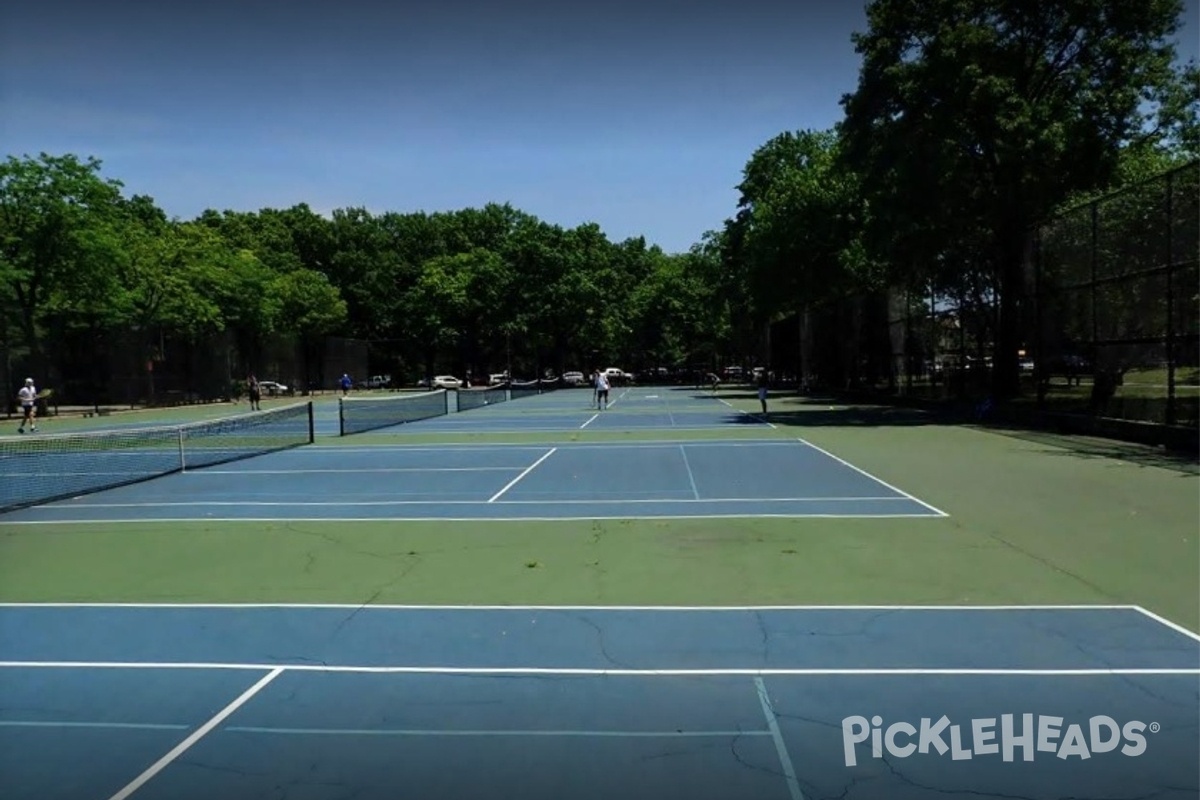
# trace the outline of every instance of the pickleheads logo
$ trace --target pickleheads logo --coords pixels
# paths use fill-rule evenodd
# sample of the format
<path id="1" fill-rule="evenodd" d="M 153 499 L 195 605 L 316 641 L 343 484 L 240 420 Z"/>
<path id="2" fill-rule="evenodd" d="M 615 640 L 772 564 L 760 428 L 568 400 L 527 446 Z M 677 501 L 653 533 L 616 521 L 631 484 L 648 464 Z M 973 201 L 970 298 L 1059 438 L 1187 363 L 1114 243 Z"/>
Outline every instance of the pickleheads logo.
<path id="1" fill-rule="evenodd" d="M 893 722 L 885 727 L 883 717 L 848 716 L 841 722 L 846 767 L 855 767 L 858 762 L 858 746 L 870 740 L 871 758 L 882 759 L 885 753 L 897 758 L 934 753 L 959 761 L 977 757 L 999 755 L 1005 763 L 1015 761 L 1019 750 L 1022 761 L 1031 762 L 1039 752 L 1065 760 L 1070 758 L 1089 759 L 1094 755 L 1117 752 L 1123 756 L 1134 757 L 1142 755 L 1147 749 L 1146 733 L 1158 733 L 1160 724 L 1131 721 L 1121 724 L 1111 717 L 1102 715 L 1094 716 L 1085 722 L 1066 725 L 1064 717 L 1028 714 L 1019 715 L 1006 714 L 996 718 L 972 719 L 962 725 L 953 723 L 946 715 L 938 719 L 923 718 L 916 724 L 904 721 Z"/>

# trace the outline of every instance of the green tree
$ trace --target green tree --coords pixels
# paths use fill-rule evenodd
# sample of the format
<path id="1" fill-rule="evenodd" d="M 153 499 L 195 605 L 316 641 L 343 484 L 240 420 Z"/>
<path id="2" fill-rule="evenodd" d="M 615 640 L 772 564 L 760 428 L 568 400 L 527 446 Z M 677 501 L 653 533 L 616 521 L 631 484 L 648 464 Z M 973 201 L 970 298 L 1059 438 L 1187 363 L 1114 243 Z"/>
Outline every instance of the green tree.
<path id="1" fill-rule="evenodd" d="M 46 315 L 52 311 L 62 314 L 107 314 L 105 295 L 114 286 L 116 247 L 112 230 L 121 200 L 121 182 L 100 177 L 101 162 L 94 158 L 82 160 L 73 155 L 55 156 L 43 153 L 36 158 L 8 156 L 0 166 L 0 276 L 3 280 L 5 323 L 14 310 L 24 344 L 29 348 L 33 370 L 45 373 L 49 365 L 44 345 Z"/>
<path id="2" fill-rule="evenodd" d="M 865 280 L 865 263 L 858 245 L 864 216 L 857 178 L 837 161 L 837 135 L 830 131 L 802 131 L 781 134 L 760 147 L 748 161 L 741 186 L 740 217 L 744 225 L 743 264 L 755 305 L 766 320 L 851 293 Z"/>
<path id="3" fill-rule="evenodd" d="M 982 236 L 986 264 L 999 298 L 999 326 L 995 340 L 993 390 L 1001 398 L 1017 393 L 1021 303 L 1031 229 L 1073 193 L 1105 185 L 1113 175 L 1123 143 L 1160 134 L 1148 121 L 1157 111 L 1144 105 L 1146 98 L 1163 101 L 1178 79 L 1170 36 L 1178 30 L 1181 8 L 1178 0 L 1065 0 L 1056 4 L 1025 0 L 875 0 L 868 5 L 869 31 L 853 38 L 863 61 L 857 90 L 843 100 L 846 116 L 841 128 L 848 164 L 862 176 L 876 226 L 875 247 L 891 240 L 910 266 L 932 258 L 946 245 Z"/>

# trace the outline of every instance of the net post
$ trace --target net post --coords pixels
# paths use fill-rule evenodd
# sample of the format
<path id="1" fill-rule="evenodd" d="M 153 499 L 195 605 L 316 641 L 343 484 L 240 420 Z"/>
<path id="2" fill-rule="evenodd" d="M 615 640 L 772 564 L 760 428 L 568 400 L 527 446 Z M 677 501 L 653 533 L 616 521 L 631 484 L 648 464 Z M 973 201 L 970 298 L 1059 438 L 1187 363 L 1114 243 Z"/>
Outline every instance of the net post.
<path id="1" fill-rule="evenodd" d="M 339 429 L 339 436 L 346 436 L 345 426 L 344 403 L 344 399 L 339 396 L 338 403 Z"/>
<path id="2" fill-rule="evenodd" d="M 177 432 L 177 440 L 179 456 L 180 470 L 181 472 L 186 471 L 185 446 L 184 447 L 185 433 L 185 429 L 181 426 Z"/>
<path id="3" fill-rule="evenodd" d="M 308 443 L 312 445 L 315 441 L 315 424 L 313 403 L 311 399 L 307 402 L 308 432 Z"/>

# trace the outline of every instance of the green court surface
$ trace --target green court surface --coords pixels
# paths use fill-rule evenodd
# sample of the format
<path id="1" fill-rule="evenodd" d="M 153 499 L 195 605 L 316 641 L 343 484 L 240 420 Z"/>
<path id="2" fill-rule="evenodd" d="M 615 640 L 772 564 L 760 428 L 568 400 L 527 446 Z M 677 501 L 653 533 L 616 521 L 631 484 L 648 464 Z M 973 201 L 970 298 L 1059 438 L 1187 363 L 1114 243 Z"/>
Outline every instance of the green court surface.
<path id="1" fill-rule="evenodd" d="M 515 521 L 94 522 L 21 525 L 0 522 L 0 600 L 17 602 L 256 602 L 490 605 L 878 605 L 1136 604 L 1193 630 L 1200 630 L 1200 482 L 1194 462 L 1179 461 L 1156 451 L 1095 440 L 1046 437 L 945 423 L 915 411 L 819 404 L 782 396 L 772 400 L 772 427 L 737 430 L 737 438 L 804 439 L 945 512 L 949 516 L 921 518 L 730 518 Z M 665 430 L 609 431 L 589 429 L 570 434 L 454 432 L 408 436 L 404 441 L 505 442 L 650 440 L 669 437 Z M 318 438 L 319 445 L 364 447 L 391 441 L 385 434 Z M 722 393 L 733 407 L 756 412 L 758 403 L 746 391 Z M 671 433 L 673 439 L 721 437 L 721 430 Z"/>

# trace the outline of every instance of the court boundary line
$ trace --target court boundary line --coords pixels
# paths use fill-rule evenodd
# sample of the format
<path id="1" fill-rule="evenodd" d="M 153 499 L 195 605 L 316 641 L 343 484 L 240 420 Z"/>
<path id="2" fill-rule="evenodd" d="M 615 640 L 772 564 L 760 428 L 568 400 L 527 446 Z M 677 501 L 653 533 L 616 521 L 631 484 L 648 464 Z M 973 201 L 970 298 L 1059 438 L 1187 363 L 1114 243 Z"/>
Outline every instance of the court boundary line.
<path id="1" fill-rule="evenodd" d="M 842 458 L 800 437 L 796 437 L 798 441 L 805 445 L 855 471 L 883 486 L 902 495 L 934 512 L 936 516 L 949 518 L 949 514 L 883 480 Z"/>
<path id="2" fill-rule="evenodd" d="M 794 766 L 781 731 L 778 720 L 764 682 L 761 676 L 755 676 L 754 682 L 762 709 L 779 758 L 792 800 L 804 800 L 804 796 L 799 787 Z"/>
<path id="3" fill-rule="evenodd" d="M 1117 610 L 1145 610 L 1140 607 L 1125 603 L 1035 603 L 1024 606 L 1006 603 L 977 606 L 954 606 L 950 604 L 929 604 L 911 603 L 888 606 L 881 604 L 813 604 L 758 606 L 556 606 L 485 604 L 478 606 L 452 606 L 442 603 L 357 603 L 291 603 L 287 602 L 237 603 L 120 602 L 116 601 L 9 602 L 0 602 L 0 608 L 315 608 L 369 610 L 482 610 L 559 610 L 566 612 L 589 610 L 624 612 L 767 612 L 771 610 L 834 610 L 839 613 L 848 610 L 899 610 L 903 612 L 934 610 L 941 612 L 1013 612 L 1017 610 Z"/>
<path id="4" fill-rule="evenodd" d="M 437 428 L 424 428 L 417 431 L 407 430 L 390 433 L 391 428 L 379 429 L 353 435 L 357 437 L 384 436 L 403 438 L 415 436 L 434 435 L 438 433 L 483 435 L 500 434 L 565 434 L 579 431 L 577 427 L 545 427 L 485 428 L 478 423 L 464 424 L 441 422 Z M 661 427 L 647 425 L 605 429 L 602 433 L 612 434 L 617 433 L 664 431 Z M 705 426 L 677 426 L 669 430 L 680 431 L 715 431 L 728 429 L 729 424 L 714 424 Z M 324 445 L 325 449 L 334 449 L 337 445 Z M 443 418 L 429 421 L 437 422 Z M 307 449 L 314 446 L 306 444 Z M 590 429 L 595 432 L 600 429 Z M 405 423 L 411 425 L 417 423 Z"/>
<path id="5" fill-rule="evenodd" d="M 125 800 L 209 733 L 285 671 L 282 667 L 269 667 L 266 674 L 189 735 L 108 800 Z"/>
<path id="6" fill-rule="evenodd" d="M 177 723 L 157 723 L 82 721 L 74 720 L 55 721 L 51 720 L 16 720 L 6 719 L 0 721 L 0 728 L 28 729 L 51 728 L 79 729 L 83 730 L 98 729 L 131 730 L 147 730 L 178 731 L 189 730 L 193 727 L 189 724 Z"/>
<path id="7" fill-rule="evenodd" d="M 1082 668 L 816 668 L 614 668 L 562 667 L 472 667 L 437 665 L 379 665 L 206 662 L 68 661 L 31 660 L 27 661 L 0 661 L 0 669 L 69 669 L 239 671 L 270 672 L 242 696 L 256 692 L 280 674 L 287 672 L 370 674 L 523 677 L 909 677 L 1101 677 L 1132 676 L 1200 676 L 1200 667 Z M 221 713 L 236 711 L 237 700 L 208 722 L 219 725 Z M 195 732 L 211 730 L 207 723 Z"/>
<path id="8" fill-rule="evenodd" d="M 225 725 L 220 732 L 273 735 L 395 737 L 508 737 L 623 738 L 708 738 L 767 737 L 772 735 L 770 731 L 753 729 L 737 730 L 702 729 L 692 730 L 632 730 L 600 729 L 594 730 L 572 729 L 555 730 L 545 729 L 460 729 L 456 730 L 404 728 L 363 729 L 359 728 L 277 727 L 241 725 Z M 166 730 L 177 731 L 190 730 L 192 725 L 179 723 L 154 723 L 51 720 L 0 720 L 0 728 L 48 728 L 114 730 Z"/>
<path id="9" fill-rule="evenodd" d="M 911 498 L 900 496 L 850 496 L 771 498 L 650 498 L 540 499 L 495 501 L 505 490 L 501 491 L 488 500 L 462 500 L 448 499 L 356 501 L 260 501 L 248 500 L 143 502 L 117 503 L 95 503 L 83 502 L 69 507 L 74 508 L 173 508 L 196 507 L 274 507 L 278 506 L 301 507 L 380 507 L 426 505 L 450 506 L 491 505 L 608 505 L 635 504 L 642 505 L 655 503 L 678 504 L 816 503 L 823 502 L 912 502 Z M 45 505 L 32 507 L 41 510 L 56 510 L 64 506 Z M 513 485 L 532 468 L 528 468 L 504 489 Z M 936 515 L 923 514 L 932 517 Z"/>
<path id="10" fill-rule="evenodd" d="M 458 730 L 436 729 L 375 729 L 299 728 L 272 728 L 264 726 L 225 726 L 223 732 L 251 733 L 269 735 L 353 736 L 398 737 L 418 736 L 423 737 L 502 737 L 631 738 L 734 738 L 743 736 L 762 737 L 771 736 L 769 731 L 752 729 L 744 730 L 655 730 L 651 731 L 593 730 L 566 729 L 562 730 L 534 729 L 466 729 Z"/>
<path id="11" fill-rule="evenodd" d="M 722 398 L 716 398 L 723 404 L 745 416 L 749 416 L 758 422 L 767 426 L 771 429 L 778 429 L 775 425 L 761 415 L 737 407 Z"/>
<path id="12" fill-rule="evenodd" d="M 751 445 L 790 446 L 797 443 L 792 437 L 765 436 L 761 438 L 661 439 L 574 441 L 567 439 L 537 442 L 496 442 L 486 443 L 474 442 L 414 443 L 408 444 L 392 443 L 364 446 L 355 445 L 315 444 L 289 451 L 289 454 L 368 453 L 374 454 L 387 451 L 412 451 L 416 452 L 437 451 L 448 449 L 487 450 L 502 448 L 541 450 L 551 446 L 566 447 L 668 447 L 681 444 L 686 445 L 720 446 Z M 556 433 L 570 433 L 575 429 L 564 429 Z"/>
<path id="13" fill-rule="evenodd" d="M 627 514 L 576 516 L 482 516 L 469 517 L 447 516 L 306 517 L 290 516 L 266 517 L 164 517 L 9 520 L 0 521 L 0 526 L 90 525 L 107 524 L 119 525 L 201 523 L 302 523 L 439 522 L 486 522 L 490 523 L 511 522 L 579 522 L 612 521 L 732 520 L 767 519 L 868 519 L 873 520 L 918 519 L 929 520 L 942 518 L 927 512 L 906 514 L 896 513 L 764 513 L 752 514 L 732 512 L 719 514 L 673 514 L 649 515 Z"/>
<path id="14" fill-rule="evenodd" d="M 1132 608 L 1153 621 L 1189 638 L 1200 643 L 1200 634 L 1190 630 L 1181 625 L 1151 611 L 1139 605 L 1132 606 Z"/>
<path id="15" fill-rule="evenodd" d="M 439 473 L 515 471 L 522 469 L 522 466 L 476 466 L 472 467 L 424 467 L 362 468 L 348 469 L 344 468 L 256 469 L 233 470 L 229 469 L 198 469 L 185 473 L 191 476 L 216 475 L 272 475 L 327 474 L 380 474 L 403 473 Z M 84 475 L 112 474 L 105 472 L 99 473 L 79 473 Z"/>

